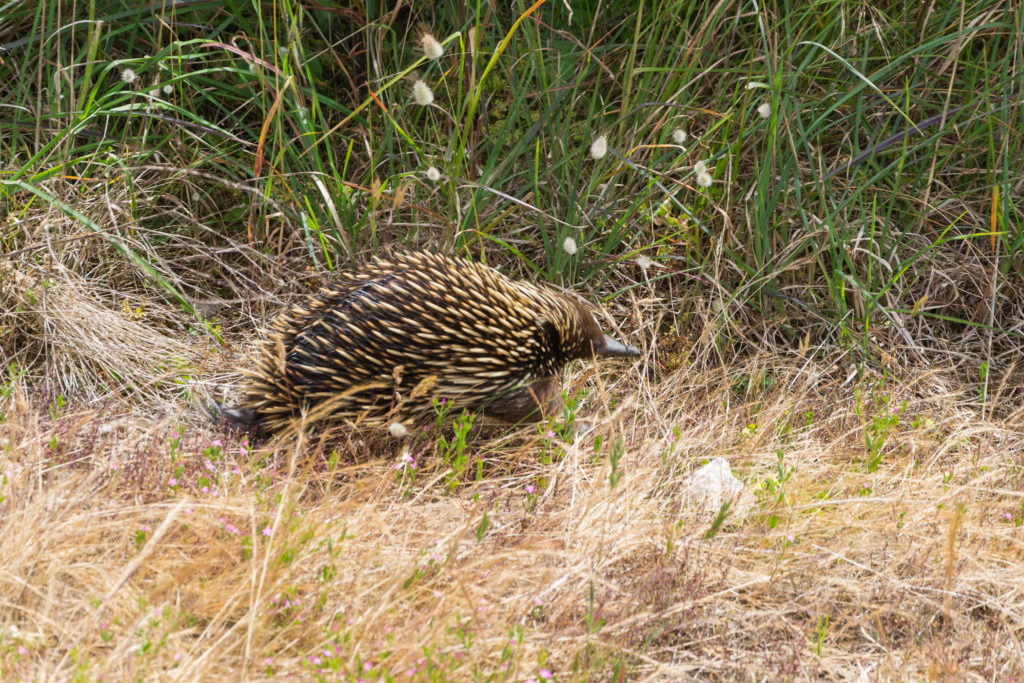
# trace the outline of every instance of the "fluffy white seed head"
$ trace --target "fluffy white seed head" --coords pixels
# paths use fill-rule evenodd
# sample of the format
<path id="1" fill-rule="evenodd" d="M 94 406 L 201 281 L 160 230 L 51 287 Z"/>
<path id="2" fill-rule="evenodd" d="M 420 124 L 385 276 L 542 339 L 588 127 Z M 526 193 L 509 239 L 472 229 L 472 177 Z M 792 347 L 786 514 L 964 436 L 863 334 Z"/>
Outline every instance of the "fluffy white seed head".
<path id="1" fill-rule="evenodd" d="M 434 94 L 428 85 L 422 80 L 416 80 L 413 86 L 413 97 L 416 104 L 423 106 L 427 106 L 433 103 L 434 99 Z"/>
<path id="2" fill-rule="evenodd" d="M 440 58 L 444 53 L 444 48 L 432 34 L 426 33 L 420 39 L 421 46 L 425 55 L 428 59 L 435 60 Z"/>
<path id="3" fill-rule="evenodd" d="M 696 180 L 697 184 L 702 188 L 708 188 L 712 183 L 712 176 L 708 172 L 697 173 Z"/>
<path id="4" fill-rule="evenodd" d="M 133 69 L 129 68 L 125 68 L 120 75 L 122 81 L 126 83 L 130 84 L 134 83 L 137 77 L 136 73 Z"/>
<path id="5" fill-rule="evenodd" d="M 162 86 L 162 90 L 164 94 L 164 95 L 168 96 L 172 94 L 173 92 L 173 86 L 170 84 L 166 84 Z"/>
<path id="6" fill-rule="evenodd" d="M 672 138 L 676 145 L 680 145 L 684 144 L 687 139 L 687 134 L 682 128 L 678 128 L 672 131 Z"/>
<path id="7" fill-rule="evenodd" d="M 768 102 L 762 102 L 757 108 L 758 113 L 761 118 L 766 119 L 770 117 L 771 113 L 771 104 Z"/>
<path id="8" fill-rule="evenodd" d="M 650 268 L 653 264 L 653 262 L 650 258 L 642 254 L 637 257 L 635 261 L 637 265 L 645 274 Z"/>
<path id="9" fill-rule="evenodd" d="M 590 148 L 590 154 L 593 159 L 598 160 L 603 159 L 607 152 L 607 137 L 603 135 L 593 141 Z"/>
<path id="10" fill-rule="evenodd" d="M 577 245 L 575 241 L 571 236 L 567 236 L 563 242 L 563 249 L 569 256 L 577 254 Z"/>
<path id="11" fill-rule="evenodd" d="M 429 166 L 425 172 L 427 179 L 433 182 L 436 182 L 440 180 L 441 176 L 440 172 L 433 166 Z"/>
<path id="12" fill-rule="evenodd" d="M 699 175 L 707 173 L 707 165 L 705 161 L 699 161 L 693 165 L 693 170 L 696 175 Z"/>
<path id="13" fill-rule="evenodd" d="M 390 425 L 388 430 L 391 436 L 397 439 L 405 438 L 408 434 L 408 429 L 400 422 L 392 422 Z"/>

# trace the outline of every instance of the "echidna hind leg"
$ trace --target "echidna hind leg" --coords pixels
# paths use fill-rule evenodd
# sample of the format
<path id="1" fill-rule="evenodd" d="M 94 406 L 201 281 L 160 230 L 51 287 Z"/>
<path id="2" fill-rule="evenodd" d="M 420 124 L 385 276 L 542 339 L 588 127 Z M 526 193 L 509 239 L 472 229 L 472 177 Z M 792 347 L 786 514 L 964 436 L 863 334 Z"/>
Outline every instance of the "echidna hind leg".
<path id="1" fill-rule="evenodd" d="M 563 405 L 555 378 L 551 377 L 539 380 L 530 385 L 517 388 L 496 397 L 484 406 L 483 411 L 486 416 L 508 422 L 514 423 L 527 421 L 532 422 L 540 421 L 559 412 Z"/>
<path id="2" fill-rule="evenodd" d="M 258 428 L 259 424 L 259 417 L 255 409 L 251 408 L 227 408 L 221 407 L 219 411 L 221 416 L 231 428 L 238 429 L 245 431 L 252 431 Z"/>

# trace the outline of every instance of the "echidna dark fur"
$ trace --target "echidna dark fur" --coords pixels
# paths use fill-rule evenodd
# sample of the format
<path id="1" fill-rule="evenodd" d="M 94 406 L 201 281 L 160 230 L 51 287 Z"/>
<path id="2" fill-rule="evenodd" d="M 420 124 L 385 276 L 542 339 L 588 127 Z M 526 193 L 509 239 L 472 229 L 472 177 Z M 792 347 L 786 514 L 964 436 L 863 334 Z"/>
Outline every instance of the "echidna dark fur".
<path id="1" fill-rule="evenodd" d="M 453 409 L 482 409 L 485 415 L 510 422 L 539 418 L 560 406 L 557 373 L 568 361 L 599 355 L 638 356 L 638 350 L 604 335 L 588 308 L 572 297 L 523 281 L 513 280 L 478 262 L 424 253 L 407 253 L 374 261 L 326 287 L 301 304 L 284 312 L 274 323 L 256 366 L 246 373 L 250 381 L 241 405 L 220 411 L 232 425 L 275 433 L 289 426 L 294 418 L 378 424 L 397 421 L 410 425 L 429 416 L 434 398 L 447 400 Z"/>

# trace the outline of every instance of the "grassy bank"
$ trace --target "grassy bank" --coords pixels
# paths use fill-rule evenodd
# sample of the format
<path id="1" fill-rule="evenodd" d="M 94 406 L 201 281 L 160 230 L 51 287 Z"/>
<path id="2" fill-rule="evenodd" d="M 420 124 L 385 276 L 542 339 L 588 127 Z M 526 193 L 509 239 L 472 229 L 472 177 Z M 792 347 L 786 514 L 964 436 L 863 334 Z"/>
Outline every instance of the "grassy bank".
<path id="1" fill-rule="evenodd" d="M 17 678 L 308 677 L 349 680 L 674 680 L 687 677 L 996 678 L 1024 675 L 1020 643 L 1022 376 L 1022 48 L 1021 11 L 1010 3 L 643 4 L 372 4 L 197 2 L 11 2 L 0 11 L 0 426 L 1 672 Z M 585 437 L 557 424 L 480 434 L 438 421 L 404 447 L 381 434 L 336 432 L 269 447 L 211 427 L 193 403 L 238 392 L 238 373 L 271 315 L 354 263 L 398 249 L 426 249 L 484 260 L 508 273 L 577 292 L 601 309 L 602 326 L 645 351 L 640 362 L 573 366 L 565 380 L 571 411 L 598 426 Z M 746 491 L 728 510 L 704 510 L 682 493 L 692 473 L 715 456 L 727 459 Z"/>

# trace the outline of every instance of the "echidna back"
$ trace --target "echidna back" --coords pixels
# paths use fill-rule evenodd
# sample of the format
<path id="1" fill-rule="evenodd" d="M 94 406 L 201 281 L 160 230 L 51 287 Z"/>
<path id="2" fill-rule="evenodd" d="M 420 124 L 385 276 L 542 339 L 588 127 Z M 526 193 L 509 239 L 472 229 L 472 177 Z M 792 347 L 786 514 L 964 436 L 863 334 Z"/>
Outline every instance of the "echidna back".
<path id="1" fill-rule="evenodd" d="M 244 406 L 255 411 L 272 430 L 328 401 L 330 418 L 383 420 L 421 418 L 431 411 L 434 398 L 451 401 L 454 406 L 473 408 L 524 385 L 553 376 L 569 357 L 565 349 L 584 349 L 588 323 L 601 334 L 592 317 L 575 299 L 523 282 L 516 282 L 479 263 L 416 252 L 374 262 L 328 286 L 302 304 L 285 311 L 274 324 L 259 363 L 250 376 L 252 380 Z"/>

